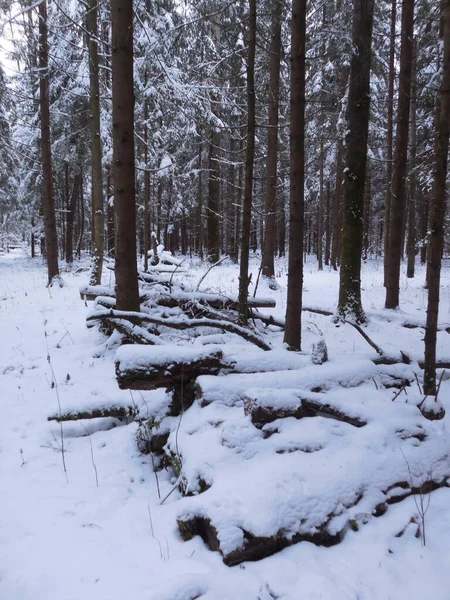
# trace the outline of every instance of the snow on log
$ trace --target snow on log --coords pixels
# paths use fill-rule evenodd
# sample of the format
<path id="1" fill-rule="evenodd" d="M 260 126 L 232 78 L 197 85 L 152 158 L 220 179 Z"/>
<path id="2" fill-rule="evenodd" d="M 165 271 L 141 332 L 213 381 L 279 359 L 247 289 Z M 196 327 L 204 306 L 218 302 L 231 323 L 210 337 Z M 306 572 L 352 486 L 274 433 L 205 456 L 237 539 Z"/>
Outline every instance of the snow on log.
<path id="1" fill-rule="evenodd" d="M 214 347 L 206 348 L 194 348 L 175 346 L 160 347 L 127 345 L 118 349 L 116 356 L 116 375 L 118 384 L 121 389 L 150 390 L 165 388 L 172 393 L 171 414 L 179 414 L 192 404 L 195 398 L 195 391 L 194 382 L 198 376 L 206 373 L 211 374 L 217 374 L 221 368 L 223 355 L 221 350 Z"/>
<path id="2" fill-rule="evenodd" d="M 367 424 L 366 420 L 350 407 L 348 411 L 344 410 L 339 404 L 334 404 L 329 399 L 329 394 L 302 393 L 295 390 L 290 390 L 266 389 L 252 389 L 248 390 L 244 399 L 244 413 L 250 416 L 252 423 L 259 428 L 278 419 L 290 417 L 297 419 L 315 416 L 326 416 L 347 423 L 356 427 L 362 427 Z"/>
<path id="3" fill-rule="evenodd" d="M 170 387 L 175 383 L 192 380 L 204 373 L 215 374 L 219 372 L 223 355 L 221 350 L 214 347 L 195 348 L 176 346 L 159 347 L 127 345 L 118 349 L 116 355 L 116 375 L 120 389 L 135 389 L 152 390 L 162 387 Z"/>
<path id="4" fill-rule="evenodd" d="M 392 402 L 390 392 L 367 385 L 353 388 L 335 388 L 325 396 L 332 408 L 367 421 L 364 427 L 356 427 L 332 418 L 279 419 L 261 430 L 253 426 L 240 407 L 216 403 L 202 408 L 197 402 L 183 415 L 183 427 L 169 436 L 167 448 L 170 452 L 177 448 L 187 489 L 193 488 L 200 477 L 210 486 L 205 492 L 183 499 L 177 516 L 178 528 L 184 540 L 199 534 L 210 549 L 221 552 L 224 563 L 231 566 L 249 560 L 259 560 L 297 542 L 306 541 L 325 546 L 339 543 L 350 529 L 355 531 L 373 518 L 381 516 L 390 505 L 414 494 L 426 494 L 435 489 L 448 485 L 450 470 L 447 451 L 450 435 L 424 420 L 417 407 L 405 402 Z M 306 399 L 315 399 L 316 395 L 305 394 Z"/>
<path id="5" fill-rule="evenodd" d="M 131 422 L 134 418 L 136 414 L 136 408 L 132 406 L 107 406 L 90 409 L 88 408 L 77 410 L 71 410 L 60 413 L 53 414 L 48 417 L 48 421 L 55 421 L 60 422 L 84 420 L 102 418 L 106 418 L 106 417 L 129 421 Z"/>
<path id="6" fill-rule="evenodd" d="M 146 313 L 125 311 L 109 310 L 98 308 L 87 317 L 87 325 L 98 323 L 101 325 L 102 321 L 113 323 L 115 319 L 123 319 L 128 320 L 134 324 L 141 326 L 148 325 L 155 325 L 180 330 L 195 329 L 201 327 L 207 327 L 219 329 L 233 333 L 254 344 L 258 347 L 264 350 L 271 350 L 271 345 L 263 339 L 261 335 L 252 329 L 238 325 L 232 322 L 224 320 L 217 320 L 210 318 L 195 318 L 191 319 L 171 317 L 167 318 Z"/>
<path id="7" fill-rule="evenodd" d="M 373 362 L 368 360 L 352 361 L 337 363 L 328 362 L 322 365 L 310 365 L 294 370 L 281 370 L 276 372 L 249 374 L 238 374 L 232 373 L 221 378 L 211 377 L 207 375 L 197 378 L 197 395 L 203 406 L 216 402 L 230 406 L 242 403 L 249 388 L 264 388 L 293 389 L 317 392 L 330 390 L 334 387 L 352 388 L 361 384 L 377 375 L 377 369 Z"/>

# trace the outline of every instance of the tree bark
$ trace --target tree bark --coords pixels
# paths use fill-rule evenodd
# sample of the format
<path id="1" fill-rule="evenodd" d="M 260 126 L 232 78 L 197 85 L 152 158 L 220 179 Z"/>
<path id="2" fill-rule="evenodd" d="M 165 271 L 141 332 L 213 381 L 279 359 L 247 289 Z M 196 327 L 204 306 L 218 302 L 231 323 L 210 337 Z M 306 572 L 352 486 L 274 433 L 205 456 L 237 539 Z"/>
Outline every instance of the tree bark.
<path id="1" fill-rule="evenodd" d="M 89 0 L 86 18 L 86 26 L 88 33 L 89 66 L 90 86 L 90 99 L 91 152 L 92 196 L 93 233 L 92 238 L 93 246 L 90 282 L 92 285 L 100 284 L 103 266 L 104 242 L 104 212 L 102 170 L 102 155 L 100 125 L 100 100 L 99 77 L 98 34 L 98 7 L 97 0 Z"/>
<path id="2" fill-rule="evenodd" d="M 272 0 L 272 13 L 269 76 L 268 136 L 267 145 L 267 167 L 265 197 L 265 225 L 264 248 L 262 260 L 262 276 L 272 278 L 275 274 L 274 265 L 276 224 L 275 219 L 276 215 L 277 177 L 278 143 L 279 105 L 281 46 L 282 0 Z"/>
<path id="3" fill-rule="evenodd" d="M 115 268 L 117 308 L 121 310 L 139 310 L 140 306 L 139 301 L 137 267 L 136 234 L 135 179 L 134 120 L 133 61 L 133 8 L 130 0 L 112 0 L 111 6 L 112 28 L 112 79 L 113 163 L 114 201 L 117 219 L 116 236 Z"/>
<path id="4" fill-rule="evenodd" d="M 390 240 L 390 228 L 392 191 L 391 187 L 392 183 L 393 149 L 393 117 L 394 95 L 395 59 L 395 42 L 396 30 L 397 8 L 396 0 L 392 0 L 391 13 L 390 46 L 389 55 L 388 89 L 387 108 L 387 126 L 386 149 L 386 187 L 385 200 L 384 223 L 384 286 L 387 286 L 388 267 Z"/>
<path id="5" fill-rule="evenodd" d="M 361 258 L 363 238 L 363 218 L 367 155 L 368 131 L 370 108 L 370 84 L 371 52 L 374 0 L 354 0 L 353 9 L 352 44 L 353 50 L 351 60 L 347 116 L 346 158 L 344 173 L 344 201 L 340 280 L 338 310 L 338 318 L 345 320 L 353 320 L 360 324 L 366 320 L 361 301 Z"/>
<path id="6" fill-rule="evenodd" d="M 43 177 L 43 207 L 45 242 L 48 276 L 48 284 L 51 285 L 54 278 L 59 276 L 58 255 L 58 245 L 55 210 L 50 128 L 50 108 L 49 85 L 49 70 L 48 63 L 49 59 L 47 13 L 47 1 L 43 0 L 39 6 L 39 66 L 40 76 L 39 80 L 40 100 L 41 146 Z"/>
<path id="7" fill-rule="evenodd" d="M 442 69 L 443 73 L 440 96 L 440 111 L 437 126 L 437 134 L 435 156 L 434 191 L 431 210 L 430 229 L 427 264 L 428 300 L 425 336 L 424 394 L 436 395 L 436 346 L 440 285 L 441 262 L 443 253 L 446 204 L 446 181 L 448 168 L 450 106 L 450 0 L 443 0 L 443 46 Z"/>
<path id="8" fill-rule="evenodd" d="M 410 120 L 410 145 L 409 168 L 409 196 L 408 227 L 407 256 L 407 278 L 413 278 L 415 274 L 416 234 L 416 98 L 417 88 L 416 83 L 417 40 L 414 40 L 413 47 L 413 61 L 412 70 L 411 93 Z"/>
<path id="9" fill-rule="evenodd" d="M 284 341 L 292 350 L 301 350 L 301 321 L 303 270 L 304 205 L 305 157 L 305 67 L 306 33 L 306 0 L 292 0 L 291 40 L 291 95 L 290 102 L 291 106 L 290 123 L 290 219 L 287 298 L 286 315 L 286 325 Z"/>
<path id="10" fill-rule="evenodd" d="M 239 321 L 242 325 L 248 322 L 248 290 L 249 278 L 248 273 L 252 207 L 254 162 L 256 117 L 255 116 L 255 91 L 254 82 L 256 39 L 256 0 L 249 0 L 249 22 L 247 68 L 247 125 L 245 171 L 244 198 L 242 214 L 241 250 L 240 263 L 239 288 Z"/>
<path id="11" fill-rule="evenodd" d="M 73 189 L 67 204 L 67 218 L 66 241 L 66 251 L 65 251 L 67 263 L 73 263 L 73 233 L 75 213 L 77 200 L 79 196 L 81 184 L 81 169 L 76 165 L 77 170 L 74 176 L 73 183 Z"/>
<path id="12" fill-rule="evenodd" d="M 401 44 L 397 123 L 391 205 L 390 231 L 385 308 L 394 309 L 399 305 L 400 269 L 402 250 L 402 237 L 405 207 L 406 185 L 406 176 L 409 126 L 413 45 L 414 0 L 403 0 L 402 7 Z"/>

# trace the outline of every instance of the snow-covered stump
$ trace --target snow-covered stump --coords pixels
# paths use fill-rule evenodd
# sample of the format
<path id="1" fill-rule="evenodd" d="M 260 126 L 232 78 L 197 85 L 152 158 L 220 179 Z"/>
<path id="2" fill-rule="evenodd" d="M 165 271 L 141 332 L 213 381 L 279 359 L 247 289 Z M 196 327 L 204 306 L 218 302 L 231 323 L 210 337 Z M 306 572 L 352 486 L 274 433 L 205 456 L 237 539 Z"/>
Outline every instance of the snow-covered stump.
<path id="1" fill-rule="evenodd" d="M 191 348 L 176 346 L 142 346 L 129 345 L 119 348 L 116 354 L 116 376 L 118 384 L 121 389 L 141 390 L 154 390 L 160 388 L 165 388 L 172 393 L 171 414 L 175 415 L 179 414 L 191 406 L 195 398 L 195 381 L 198 376 L 206 374 L 216 375 L 221 369 L 223 357 L 222 350 L 215 348 Z"/>

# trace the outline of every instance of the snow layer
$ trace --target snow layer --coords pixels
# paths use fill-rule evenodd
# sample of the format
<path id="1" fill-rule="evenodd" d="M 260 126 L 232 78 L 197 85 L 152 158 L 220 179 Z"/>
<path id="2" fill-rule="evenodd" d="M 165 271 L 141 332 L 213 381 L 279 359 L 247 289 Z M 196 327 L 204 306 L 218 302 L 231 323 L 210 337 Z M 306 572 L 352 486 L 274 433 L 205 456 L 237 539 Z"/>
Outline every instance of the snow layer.
<path id="1" fill-rule="evenodd" d="M 0 431 L 0 594 L 1 600 L 122 600 L 129 597 L 156 600 L 270 600 L 277 597 L 283 600 L 422 600 L 432 595 L 434 600 L 449 599 L 448 541 L 450 537 L 450 489 L 433 492 L 427 517 L 427 544 L 425 548 L 415 536 L 418 527 L 409 521 L 418 512 L 412 498 L 392 506 L 382 518 L 369 518 L 358 532 L 349 531 L 341 545 L 326 550 L 303 542 L 269 558 L 230 569 L 223 564 L 219 554 L 208 551 L 198 537 L 186 543 L 180 541 L 175 519 L 188 505 L 195 511 L 204 500 L 216 487 L 194 498 L 182 498 L 176 490 L 161 507 L 150 457 L 139 455 L 136 446 L 136 423 L 71 438 L 69 426 L 64 425 L 67 478 L 62 468 L 59 429 L 46 418 L 58 409 L 58 393 L 62 408 L 114 403 L 143 402 L 151 415 L 154 406 L 164 406 L 164 393 L 157 391 L 135 395 L 118 389 L 114 377 L 114 352 L 108 349 L 96 359 L 93 354 L 105 338 L 94 329 L 85 329 L 87 309 L 79 297 L 79 287 L 85 283 L 80 275 L 64 273 L 65 287 L 47 290 L 45 269 L 38 260 L 31 261 L 17 251 L 0 255 L 0 400 L 3 404 Z M 308 453 L 299 450 L 288 455 L 294 466 L 299 455 L 304 455 L 300 468 L 336 446 L 344 449 L 344 438 L 351 430 L 357 437 L 360 431 L 329 419 L 288 420 L 267 440 L 242 417 L 242 407 L 216 403 L 201 409 L 197 404 L 191 408 L 203 416 L 196 424 L 185 414 L 179 428 L 179 443 L 197 454 L 183 463 L 183 469 L 205 473 L 209 462 L 211 481 L 217 475 L 211 467 L 234 460 L 241 462 L 236 476 L 249 488 L 249 465 L 262 447 L 277 461 L 276 450 L 290 451 L 296 448 L 325 448 Z M 398 352 L 399 347 L 421 358 L 423 330 L 401 328 L 401 321 L 424 315 L 423 269 L 412 282 L 402 274 L 402 312 L 387 325 L 383 308 L 382 265 L 368 262 L 363 275 L 363 300 L 371 321 L 367 332 L 387 351 Z M 372 351 L 357 333 L 347 326 L 336 328 L 326 317 L 306 313 L 304 320 L 304 352 L 318 339 L 317 328 L 325 335 L 331 360 L 365 361 Z M 317 273 L 315 263 L 305 267 L 305 305 L 334 310 L 338 278 L 334 272 Z M 417 449 L 413 438 L 398 441 L 393 420 L 370 438 L 380 455 L 375 462 L 383 468 L 383 454 L 393 456 L 393 469 L 403 468 L 395 451 L 389 449 L 392 437 L 414 466 Z M 223 293 L 236 293 L 237 277 L 235 268 L 219 266 L 209 274 L 203 285 Z M 286 509 L 296 501 L 290 489 L 301 490 L 300 471 L 283 480 L 281 474 L 272 482 L 283 483 Z M 283 295 L 286 289 L 286 264 L 280 261 L 276 315 L 283 316 Z M 449 270 L 444 268 L 441 309 L 443 321 L 449 321 Z M 162 498 L 173 489 L 172 475 L 164 470 L 158 474 Z M 366 468 L 358 454 L 361 446 L 346 446 L 350 466 Z M 449 336 L 444 330 L 437 335 L 440 355 L 450 355 Z M 434 436 L 446 444 L 447 419 L 432 426 Z M 260 465 L 261 490 L 272 480 L 272 469 Z M 445 379 L 440 390 L 448 414 L 450 385 Z M 235 522 L 244 518 L 257 523 L 258 505 L 253 517 L 236 508 Z M 272 526 L 287 518 L 279 509 L 270 519 Z M 233 339 L 226 350 L 239 355 L 239 343 Z M 365 509 L 362 503 L 353 516 L 362 522 Z M 216 481 L 225 494 L 231 487 L 229 483 Z M 188 435 L 194 441 L 194 430 L 200 433 L 196 443 L 186 442 Z M 395 390 L 383 392 L 390 403 Z M 103 284 L 110 285 L 110 273 L 105 273 Z M 411 411 L 409 429 L 417 424 Z M 215 435 L 223 435 L 226 444 L 219 443 Z M 313 480 L 306 493 L 312 494 L 315 485 Z M 260 261 L 255 259 L 253 266 L 255 273 Z M 241 346 L 241 352 L 248 352 L 249 345 Z M 225 430 L 218 424 L 228 419 Z M 381 439 L 389 445 L 381 448 Z"/>

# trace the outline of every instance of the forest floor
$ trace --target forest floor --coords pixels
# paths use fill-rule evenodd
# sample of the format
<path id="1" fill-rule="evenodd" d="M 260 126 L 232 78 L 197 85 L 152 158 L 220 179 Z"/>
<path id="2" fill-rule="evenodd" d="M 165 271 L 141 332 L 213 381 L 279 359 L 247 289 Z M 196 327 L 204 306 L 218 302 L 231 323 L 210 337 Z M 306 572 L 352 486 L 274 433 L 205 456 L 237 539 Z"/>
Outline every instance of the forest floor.
<path id="1" fill-rule="evenodd" d="M 306 542 L 298 543 L 262 560 L 228 568 L 219 553 L 210 551 L 198 536 L 185 543 L 179 535 L 176 520 L 185 503 L 197 498 L 183 498 L 177 490 L 161 506 L 150 455 L 140 455 L 136 443 L 136 423 L 82 436 L 64 424 L 65 472 L 62 461 L 60 426 L 46 418 L 61 407 L 122 403 L 130 399 L 130 391 L 118 389 L 114 369 L 114 352 L 97 352 L 105 337 L 95 329 L 86 329 L 86 317 L 93 304 L 80 301 L 79 287 L 87 282 L 87 272 L 64 271 L 64 287 L 46 288 L 46 271 L 40 260 L 30 260 L 20 249 L 0 255 L 0 599 L 5 600 L 117 600 L 128 598 L 151 600 L 316 600 L 421 600 L 427 598 L 446 600 L 450 599 L 450 489 L 445 487 L 432 492 L 426 517 L 426 546 L 410 519 L 419 519 L 417 504 L 412 496 L 391 506 L 384 516 L 367 520 L 358 531 L 348 531 L 341 543 L 329 549 Z M 402 279 L 401 311 L 384 311 L 383 262 L 367 261 L 363 271 L 363 303 L 371 322 L 366 331 L 387 354 L 398 355 L 401 349 L 417 361 L 423 355 L 423 329 L 399 327 L 400 322 L 424 323 L 426 304 L 423 267 L 419 267 L 415 280 Z M 327 342 L 331 365 L 356 363 L 374 352 L 350 325 L 335 327 L 330 317 L 304 312 L 304 354 L 322 334 Z M 338 274 L 327 269 L 319 273 L 312 259 L 305 266 L 304 305 L 334 311 L 337 296 Z M 209 273 L 201 288 L 226 294 L 237 291 L 238 267 L 221 265 Z M 450 451 L 446 424 L 450 417 L 450 381 L 444 376 L 439 397 L 447 412 L 445 419 L 431 424 L 433 434 L 442 440 L 442 454 Z M 262 283 L 258 294 L 275 296 L 277 307 L 267 312 L 284 317 L 286 290 L 286 263 L 281 260 L 276 268 L 280 290 L 272 292 Z M 450 270 L 446 267 L 443 271 L 440 322 L 450 323 Z M 450 360 L 450 335 L 442 330 L 438 342 L 438 357 Z M 163 469 L 158 475 L 162 498 L 173 488 L 173 474 Z M 146 402 L 159 401 L 163 392 L 143 392 Z M 197 264 L 189 272 L 197 282 L 206 269 Z M 297 484 L 292 473 L 292 489 L 288 481 L 278 492 L 289 495 Z M 106 269 L 103 284 L 110 285 L 111 275 Z M 345 457 L 357 451 L 349 444 Z M 282 336 L 274 339 L 281 351 Z M 253 282 L 258 272 L 255 257 Z M 346 485 L 345 468 L 340 480 Z M 272 479 L 269 464 L 266 479 Z M 392 397 L 397 390 L 386 390 Z"/>

